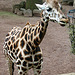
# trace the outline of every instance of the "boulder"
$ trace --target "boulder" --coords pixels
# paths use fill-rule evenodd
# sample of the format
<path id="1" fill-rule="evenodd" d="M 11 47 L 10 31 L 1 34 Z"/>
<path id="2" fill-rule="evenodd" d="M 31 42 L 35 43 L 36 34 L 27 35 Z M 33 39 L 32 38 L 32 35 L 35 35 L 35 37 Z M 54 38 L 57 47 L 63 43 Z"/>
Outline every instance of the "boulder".
<path id="1" fill-rule="evenodd" d="M 24 16 L 31 17 L 32 15 L 32 11 L 29 9 L 25 10 L 27 9 L 23 10 L 23 12 Z"/>
<path id="2" fill-rule="evenodd" d="M 14 12 L 14 13 L 18 15 L 22 15 L 22 11 L 20 11 L 20 10 L 16 8 Z"/>
<path id="3" fill-rule="evenodd" d="M 40 10 L 36 9 L 34 9 L 33 12 L 34 16 L 40 16 L 41 12 Z"/>

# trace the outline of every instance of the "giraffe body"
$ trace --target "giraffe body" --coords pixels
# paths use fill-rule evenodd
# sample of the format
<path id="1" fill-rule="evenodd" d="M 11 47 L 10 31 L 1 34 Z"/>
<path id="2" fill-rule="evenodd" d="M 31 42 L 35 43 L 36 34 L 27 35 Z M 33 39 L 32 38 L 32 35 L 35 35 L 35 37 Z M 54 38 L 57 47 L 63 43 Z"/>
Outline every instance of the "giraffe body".
<path id="1" fill-rule="evenodd" d="M 15 27 L 9 32 L 8 33 L 6 36 L 5 41 L 4 48 L 4 52 L 6 56 L 10 59 L 12 63 L 16 63 L 16 66 L 17 64 L 19 74 L 26 74 L 29 69 L 33 68 L 35 72 L 34 74 L 37 75 L 41 74 L 41 67 L 43 66 L 41 66 L 43 62 L 42 54 L 42 50 L 41 50 L 39 45 L 41 42 L 45 34 L 45 30 L 47 29 L 44 29 L 44 22 L 42 21 L 40 22 L 36 25 L 35 26 L 31 25 L 30 26 L 28 22 L 25 27 L 23 29 L 19 27 Z M 43 28 L 42 26 L 43 24 Z"/>
<path id="2" fill-rule="evenodd" d="M 26 24 L 23 28 L 19 27 L 13 27 L 11 31 L 7 33 L 4 43 L 4 53 L 5 55 L 8 59 L 8 63 L 9 67 L 10 75 L 13 75 L 14 69 L 14 62 L 17 65 L 18 69 L 18 74 L 21 75 L 27 75 L 27 71 L 32 68 L 33 68 L 34 74 L 35 75 L 41 75 L 41 71 L 43 60 L 42 54 L 42 50 L 41 50 L 40 46 L 39 46 L 45 35 L 48 25 L 48 23 L 50 19 L 61 23 L 61 22 L 64 22 L 60 20 L 61 18 L 62 20 L 63 14 L 58 11 L 57 9 L 61 9 L 59 7 L 59 5 L 56 1 L 56 5 L 57 3 L 58 7 L 53 7 L 55 8 L 49 7 L 52 5 L 48 5 L 45 3 L 42 5 L 36 4 L 36 5 L 39 9 L 40 10 L 44 11 L 42 13 L 42 17 L 40 21 L 39 20 L 38 24 L 34 25 L 32 25 L 29 23 Z M 56 12 L 56 16 L 55 14 Z M 67 21 L 63 21 L 65 22 Z"/>

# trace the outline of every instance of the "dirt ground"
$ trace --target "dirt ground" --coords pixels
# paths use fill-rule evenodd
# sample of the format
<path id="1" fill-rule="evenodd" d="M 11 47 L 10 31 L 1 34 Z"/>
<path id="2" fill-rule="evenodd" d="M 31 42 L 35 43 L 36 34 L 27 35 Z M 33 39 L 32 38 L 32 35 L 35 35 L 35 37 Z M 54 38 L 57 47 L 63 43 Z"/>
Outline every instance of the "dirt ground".
<path id="1" fill-rule="evenodd" d="M 49 22 L 49 23 L 48 27 L 47 32 L 40 46 L 41 46 L 41 47 L 43 51 L 43 56 L 44 62 L 43 64 L 42 75 L 54 75 L 66 73 L 70 73 L 75 72 L 75 56 L 70 52 L 71 50 L 70 40 L 69 37 L 67 25 L 66 27 L 62 27 L 57 23 Z M 4 55 L 3 54 L 3 43 L 5 36 L 6 35 L 8 31 L 10 31 L 12 27 L 17 26 L 19 26 L 24 27 L 24 26 L 28 20 L 31 24 L 34 24 L 41 19 L 39 18 L 41 17 L 29 17 L 13 16 L 3 15 L 1 16 L 0 17 L 0 75 L 9 75 L 8 72 L 9 74 L 8 69 L 8 65 Z M 69 10 L 73 8 L 70 6 L 62 6 L 66 9 L 65 11 L 65 15 L 68 11 Z M 29 75 L 33 75 L 33 71 L 31 69 L 29 72 Z M 15 66 L 15 75 L 17 75 L 17 69 Z"/>

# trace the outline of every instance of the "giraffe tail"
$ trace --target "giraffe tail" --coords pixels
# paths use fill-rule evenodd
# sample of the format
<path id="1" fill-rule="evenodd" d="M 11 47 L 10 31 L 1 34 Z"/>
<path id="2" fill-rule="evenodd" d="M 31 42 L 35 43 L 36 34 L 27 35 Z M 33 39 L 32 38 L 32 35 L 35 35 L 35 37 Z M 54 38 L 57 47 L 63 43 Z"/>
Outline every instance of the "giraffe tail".
<path id="1" fill-rule="evenodd" d="M 7 45 L 4 43 L 3 49 L 3 53 L 5 56 L 6 58 L 7 54 Z"/>

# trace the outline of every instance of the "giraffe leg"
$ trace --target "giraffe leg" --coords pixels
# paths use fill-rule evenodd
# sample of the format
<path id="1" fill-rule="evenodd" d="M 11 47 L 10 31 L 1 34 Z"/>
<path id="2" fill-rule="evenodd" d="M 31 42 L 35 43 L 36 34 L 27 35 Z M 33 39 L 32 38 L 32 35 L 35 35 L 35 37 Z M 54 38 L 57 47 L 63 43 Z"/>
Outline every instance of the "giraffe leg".
<path id="1" fill-rule="evenodd" d="M 27 72 L 19 71 L 18 69 L 18 74 L 21 75 L 28 75 L 28 73 Z"/>
<path id="2" fill-rule="evenodd" d="M 18 75 L 28 75 L 27 71 L 28 71 L 26 68 L 21 65 L 16 66 L 18 67 Z"/>
<path id="3" fill-rule="evenodd" d="M 18 73 L 20 75 L 28 75 L 28 73 L 23 73 L 22 71 L 22 74 Z"/>
<path id="4" fill-rule="evenodd" d="M 26 74 L 22 74 L 24 75 L 28 75 L 28 73 L 24 73 Z"/>
<path id="5" fill-rule="evenodd" d="M 9 57 L 8 59 L 8 63 L 9 71 L 10 75 L 15 75 L 13 74 L 14 72 L 14 64 L 10 59 Z"/>
<path id="6" fill-rule="evenodd" d="M 34 69 L 33 67 L 34 75 L 41 75 L 41 65 L 40 65 L 35 68 Z"/>

